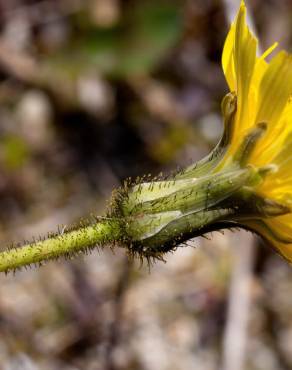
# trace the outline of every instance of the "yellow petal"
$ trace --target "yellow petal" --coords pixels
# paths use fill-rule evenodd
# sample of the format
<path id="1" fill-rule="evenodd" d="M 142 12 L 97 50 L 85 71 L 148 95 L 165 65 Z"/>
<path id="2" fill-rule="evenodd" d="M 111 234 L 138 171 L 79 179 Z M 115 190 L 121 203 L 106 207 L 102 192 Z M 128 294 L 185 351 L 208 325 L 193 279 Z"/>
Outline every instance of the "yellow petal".
<path id="1" fill-rule="evenodd" d="M 285 107 L 292 92 L 292 57 L 282 50 L 273 58 L 264 75 L 260 87 L 259 109 L 257 115 L 256 121 L 259 122 L 263 121 L 267 122 L 270 126 L 275 125 L 283 112 Z"/>
<path id="2" fill-rule="evenodd" d="M 218 170 L 228 162 L 228 158 L 236 151 L 240 141 L 240 137 L 244 136 L 248 128 L 252 125 L 255 115 L 254 104 L 256 93 L 252 88 L 251 82 L 253 78 L 257 60 L 256 53 L 257 45 L 257 41 L 248 28 L 246 21 L 246 8 L 244 2 L 242 1 L 237 15 L 235 21 L 232 25 L 226 40 L 223 51 L 222 60 L 222 66 L 226 79 L 231 91 L 235 91 L 237 98 L 237 109 L 233 125 L 233 130 L 234 134 L 231 141 L 225 160 L 223 160 L 218 168 Z M 258 72 L 265 70 L 266 63 L 263 58 L 257 65 Z"/>
<path id="3" fill-rule="evenodd" d="M 235 28 L 235 24 L 233 23 L 227 36 L 225 42 L 222 55 L 222 66 L 224 74 L 230 90 L 231 92 L 235 91 L 236 87 L 236 80 L 234 67 L 233 50 L 234 46 Z"/>
<path id="4" fill-rule="evenodd" d="M 275 251 L 283 257 L 289 262 L 292 263 L 292 242 L 290 242 L 292 238 L 292 229 L 290 225 L 292 225 L 292 214 L 288 214 L 288 215 L 277 217 L 270 220 L 264 220 L 263 222 L 255 220 L 250 220 L 245 223 L 248 228 L 256 232 L 261 235 L 264 239 L 268 241 Z M 284 240 L 287 239 L 287 242 Z"/>
<path id="5" fill-rule="evenodd" d="M 292 223 L 291 225 L 292 219 L 292 214 L 287 215 L 275 217 L 273 219 L 269 219 L 265 220 L 266 225 L 272 230 L 274 230 L 276 234 L 280 234 L 283 239 L 290 240 L 292 244 Z"/>
<path id="6" fill-rule="evenodd" d="M 277 243 L 272 243 L 272 245 L 280 255 L 286 259 L 289 263 L 292 263 L 292 244 L 290 244 L 275 242 Z"/>
<path id="7" fill-rule="evenodd" d="M 257 41 L 249 30 L 246 21 L 246 8 L 244 2 L 242 1 L 235 21 L 232 25 L 230 30 L 227 36 L 223 50 L 222 59 L 222 66 L 226 79 L 231 91 L 236 91 L 243 101 L 244 100 L 248 91 L 250 80 L 252 76 L 256 58 L 256 53 Z"/>
<path id="8" fill-rule="evenodd" d="M 236 89 L 238 96 L 238 104 L 244 108 L 243 104 L 247 101 L 250 82 L 251 78 L 253 74 L 256 58 L 256 54 L 257 42 L 249 30 L 246 21 L 246 9 L 244 3 L 242 3 L 236 20 L 235 34 L 234 51 L 234 65 L 236 77 Z"/>
<path id="9" fill-rule="evenodd" d="M 276 42 L 272 45 L 258 58 L 256 60 L 254 71 L 251 83 L 250 93 L 249 100 L 248 102 L 250 111 L 253 111 L 256 115 L 257 107 L 258 93 L 261 80 L 268 67 L 268 64 L 265 59 L 266 58 L 273 52 L 278 45 L 278 43 Z M 253 121 L 249 123 L 253 125 Z"/>
<path id="10" fill-rule="evenodd" d="M 275 55 L 265 72 L 260 85 L 259 92 L 258 110 L 255 122 L 266 122 L 268 126 L 267 134 L 261 139 L 251 159 L 251 163 L 258 165 L 262 165 L 272 160 L 276 153 L 277 153 L 281 150 L 284 140 L 292 129 L 291 124 L 291 117 L 287 123 L 287 115 L 285 114 L 285 110 L 289 98 L 292 93 L 292 57 L 283 51 Z"/>

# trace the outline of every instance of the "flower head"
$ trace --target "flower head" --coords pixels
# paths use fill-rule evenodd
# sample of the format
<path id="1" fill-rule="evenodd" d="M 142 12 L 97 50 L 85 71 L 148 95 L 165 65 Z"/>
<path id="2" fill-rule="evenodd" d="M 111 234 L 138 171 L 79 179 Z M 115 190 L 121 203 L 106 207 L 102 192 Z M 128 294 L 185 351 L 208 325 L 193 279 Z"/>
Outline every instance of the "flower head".
<path id="1" fill-rule="evenodd" d="M 237 16 L 227 36 L 223 51 L 222 60 L 223 69 L 230 91 L 222 100 L 222 111 L 224 118 L 224 132 L 221 140 L 209 155 L 168 180 L 140 182 L 120 193 L 118 202 L 114 202 L 117 215 L 125 220 L 124 230 L 133 251 L 150 257 L 171 250 L 183 241 L 206 232 L 228 227 L 240 226 L 258 233 L 271 243 L 276 250 L 292 263 L 292 80 L 292 56 L 283 51 L 277 52 L 268 63 L 267 58 L 276 48 L 277 42 L 261 55 L 258 55 L 256 38 L 250 31 L 246 21 L 246 7 L 242 0 Z"/>
<path id="2" fill-rule="evenodd" d="M 252 141 L 248 151 L 244 155 L 245 165 L 250 165 L 256 168 L 266 168 L 267 172 L 262 181 L 254 188 L 254 192 L 263 199 L 283 206 L 286 210 L 283 215 L 264 214 L 241 221 L 243 225 L 261 234 L 273 245 L 282 256 L 292 262 L 292 104 L 291 100 L 292 92 L 292 56 L 284 51 L 277 52 L 268 63 L 266 59 L 277 46 L 277 42 L 261 55 L 257 55 L 257 40 L 251 32 L 246 21 L 246 7 L 242 0 L 236 19 L 232 25 L 225 42 L 222 58 L 222 66 L 230 90 L 237 97 L 237 109 L 232 121 L 224 130 L 231 131 L 224 155 L 216 169 L 224 169 L 233 161 L 240 146 L 242 138 L 255 135 L 255 131 L 262 127 L 262 132 Z"/>

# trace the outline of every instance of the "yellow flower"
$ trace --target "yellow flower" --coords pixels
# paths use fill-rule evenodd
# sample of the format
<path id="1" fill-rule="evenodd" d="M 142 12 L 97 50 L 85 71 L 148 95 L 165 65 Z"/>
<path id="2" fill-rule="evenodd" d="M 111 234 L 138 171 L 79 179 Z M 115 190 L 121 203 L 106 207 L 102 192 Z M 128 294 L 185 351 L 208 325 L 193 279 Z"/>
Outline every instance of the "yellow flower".
<path id="1" fill-rule="evenodd" d="M 278 43 L 273 44 L 263 55 L 257 55 L 257 40 L 251 32 L 246 22 L 246 7 L 242 0 L 236 19 L 232 25 L 225 42 L 222 58 L 223 69 L 230 91 L 235 93 L 237 98 L 237 109 L 232 124 L 232 133 L 223 159 L 218 166 L 218 170 L 226 168 L 232 161 L 241 143 L 239 139 L 245 137 L 260 124 L 265 125 L 266 129 L 263 135 L 258 139 L 248 157 L 246 164 L 259 168 L 266 167 L 270 169 L 262 182 L 255 188 L 255 192 L 261 197 L 281 204 L 291 211 L 285 215 L 273 217 L 262 217 L 251 219 L 243 222 L 244 226 L 257 232 L 264 236 L 282 256 L 292 262 L 292 107 L 291 97 L 292 93 L 292 56 L 284 51 L 277 52 L 268 63 L 266 58 L 273 52 Z"/>

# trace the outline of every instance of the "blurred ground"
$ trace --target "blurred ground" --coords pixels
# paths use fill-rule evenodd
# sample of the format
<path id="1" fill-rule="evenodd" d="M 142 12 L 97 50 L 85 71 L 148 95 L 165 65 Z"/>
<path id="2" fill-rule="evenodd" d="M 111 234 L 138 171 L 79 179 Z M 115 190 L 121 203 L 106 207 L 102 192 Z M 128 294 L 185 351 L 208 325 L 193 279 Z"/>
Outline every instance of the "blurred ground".
<path id="1" fill-rule="evenodd" d="M 215 144 L 221 134 L 220 101 L 227 91 L 220 65 L 221 50 L 228 28 L 229 6 L 219 0 L 190 1 L 144 0 L 50 0 L 44 1 L 0 0 L 0 240 L 2 246 L 53 231 L 61 224 L 67 225 L 90 213 L 101 214 L 111 193 L 125 178 L 150 173 L 167 172 L 201 157 Z M 237 370 L 241 368 L 253 370 L 292 369 L 292 270 L 288 265 L 245 232 L 213 234 L 210 240 L 198 239 L 167 257 L 167 264 L 157 263 L 149 274 L 148 267 L 127 261 L 122 250 L 113 254 L 109 251 L 95 252 L 89 256 L 71 261 L 59 261 L 40 268 L 0 277 L 0 370 L 200 370 Z M 287 0 L 251 1 L 247 2 L 264 49 L 276 39 L 283 47 L 292 50 L 292 2 Z M 238 345 L 243 359 L 232 359 Z"/>

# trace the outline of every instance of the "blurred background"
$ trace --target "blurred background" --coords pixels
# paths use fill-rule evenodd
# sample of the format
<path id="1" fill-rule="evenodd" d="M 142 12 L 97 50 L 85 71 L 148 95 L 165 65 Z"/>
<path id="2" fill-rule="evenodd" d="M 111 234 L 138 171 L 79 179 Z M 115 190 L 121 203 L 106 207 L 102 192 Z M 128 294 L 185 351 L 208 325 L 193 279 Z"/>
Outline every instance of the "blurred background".
<path id="1" fill-rule="evenodd" d="M 22 242 L 57 229 L 57 225 L 69 225 L 90 214 L 102 214 L 112 190 L 129 177 L 171 171 L 203 156 L 215 145 L 222 131 L 220 103 L 227 90 L 220 64 L 221 52 L 229 26 L 229 20 L 240 1 L 206 0 L 42 0 L 0 0 L 0 244 L 3 249 L 12 242 Z M 123 250 L 94 252 L 90 255 L 70 261 L 51 262 L 39 269 L 34 268 L 0 277 L 0 370 L 242 370 L 292 369 L 292 269 L 258 239 L 243 231 L 227 232 L 193 240 L 166 258 L 167 263 L 159 262 L 150 269 L 126 258 Z M 263 50 L 277 39 L 284 48 L 292 50 L 292 2 L 288 0 L 249 0 L 247 4 Z"/>

